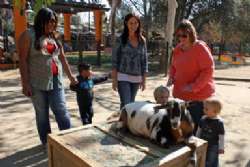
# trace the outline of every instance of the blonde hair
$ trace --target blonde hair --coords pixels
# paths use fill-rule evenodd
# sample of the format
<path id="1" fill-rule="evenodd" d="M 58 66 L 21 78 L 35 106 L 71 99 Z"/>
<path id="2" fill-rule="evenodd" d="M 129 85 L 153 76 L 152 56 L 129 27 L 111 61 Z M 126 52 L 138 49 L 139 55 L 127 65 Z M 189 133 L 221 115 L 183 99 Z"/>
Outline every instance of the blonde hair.
<path id="1" fill-rule="evenodd" d="M 211 98 L 204 101 L 204 106 L 207 105 L 211 106 L 215 109 L 213 110 L 218 114 L 220 114 L 223 106 L 222 107 L 222 102 L 220 100 L 213 98 Z"/>
<path id="2" fill-rule="evenodd" d="M 154 94 L 155 101 L 161 94 L 165 93 L 168 93 L 169 96 L 170 92 L 168 88 L 162 85 L 160 87 L 159 85 L 156 89 L 155 87 Z"/>

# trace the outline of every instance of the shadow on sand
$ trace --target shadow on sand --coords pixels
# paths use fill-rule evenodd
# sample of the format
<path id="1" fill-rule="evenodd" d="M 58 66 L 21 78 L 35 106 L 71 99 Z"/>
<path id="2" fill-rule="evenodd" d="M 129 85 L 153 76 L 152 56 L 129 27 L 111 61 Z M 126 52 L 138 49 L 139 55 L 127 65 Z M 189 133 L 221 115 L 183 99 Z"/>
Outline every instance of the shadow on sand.
<path id="1" fill-rule="evenodd" d="M 4 158 L 0 160 L 0 166 L 3 167 L 48 167 L 48 158 L 46 150 L 40 145 L 18 152 L 17 152 L 14 154 Z"/>

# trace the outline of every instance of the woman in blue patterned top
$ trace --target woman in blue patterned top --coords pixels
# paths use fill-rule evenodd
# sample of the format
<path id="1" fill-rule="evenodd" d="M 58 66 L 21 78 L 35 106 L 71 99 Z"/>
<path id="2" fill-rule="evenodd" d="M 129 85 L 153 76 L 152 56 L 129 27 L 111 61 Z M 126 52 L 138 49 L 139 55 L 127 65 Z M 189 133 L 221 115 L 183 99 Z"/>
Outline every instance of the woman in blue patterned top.
<path id="1" fill-rule="evenodd" d="M 143 91 L 145 88 L 146 79 L 146 75 L 148 71 L 148 62 L 146 44 L 145 38 L 141 35 L 141 24 L 140 19 L 136 16 L 132 14 L 128 14 L 124 20 L 124 29 L 122 35 L 118 38 L 114 47 L 112 51 L 112 86 L 113 90 L 118 91 L 120 98 L 120 108 L 127 104 L 135 101 L 135 97 L 139 88 Z"/>

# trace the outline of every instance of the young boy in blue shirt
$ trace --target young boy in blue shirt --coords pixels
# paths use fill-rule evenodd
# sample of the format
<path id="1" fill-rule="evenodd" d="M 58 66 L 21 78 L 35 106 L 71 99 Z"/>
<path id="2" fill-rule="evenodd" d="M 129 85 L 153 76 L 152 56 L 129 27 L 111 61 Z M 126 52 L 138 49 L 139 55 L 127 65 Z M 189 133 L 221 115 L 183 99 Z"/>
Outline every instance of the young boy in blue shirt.
<path id="1" fill-rule="evenodd" d="M 77 76 L 78 84 L 74 85 L 70 85 L 70 88 L 71 90 L 76 92 L 77 96 L 77 102 L 79 109 L 81 118 L 83 125 L 90 124 L 92 123 L 93 111 L 93 102 L 94 94 L 93 89 L 94 85 L 102 82 L 107 80 L 108 79 L 108 75 L 107 75 L 100 77 L 92 77 L 92 73 L 90 64 L 82 63 L 78 65 L 78 69 L 79 75 Z"/>

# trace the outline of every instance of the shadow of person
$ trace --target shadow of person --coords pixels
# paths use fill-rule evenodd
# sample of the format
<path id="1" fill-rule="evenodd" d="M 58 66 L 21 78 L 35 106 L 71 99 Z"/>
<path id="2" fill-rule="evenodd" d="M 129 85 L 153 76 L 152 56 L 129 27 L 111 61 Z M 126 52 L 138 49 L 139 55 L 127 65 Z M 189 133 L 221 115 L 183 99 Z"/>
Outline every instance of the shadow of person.
<path id="1" fill-rule="evenodd" d="M 250 160 L 249 160 L 245 167 L 250 167 Z"/>
<path id="2" fill-rule="evenodd" d="M 36 167 L 47 167 L 48 165 L 48 157 L 46 149 L 43 146 L 40 145 L 27 149 L 17 152 L 14 154 L 4 158 L 0 160 L 0 166 L 3 167 L 25 167 L 29 166 Z"/>

